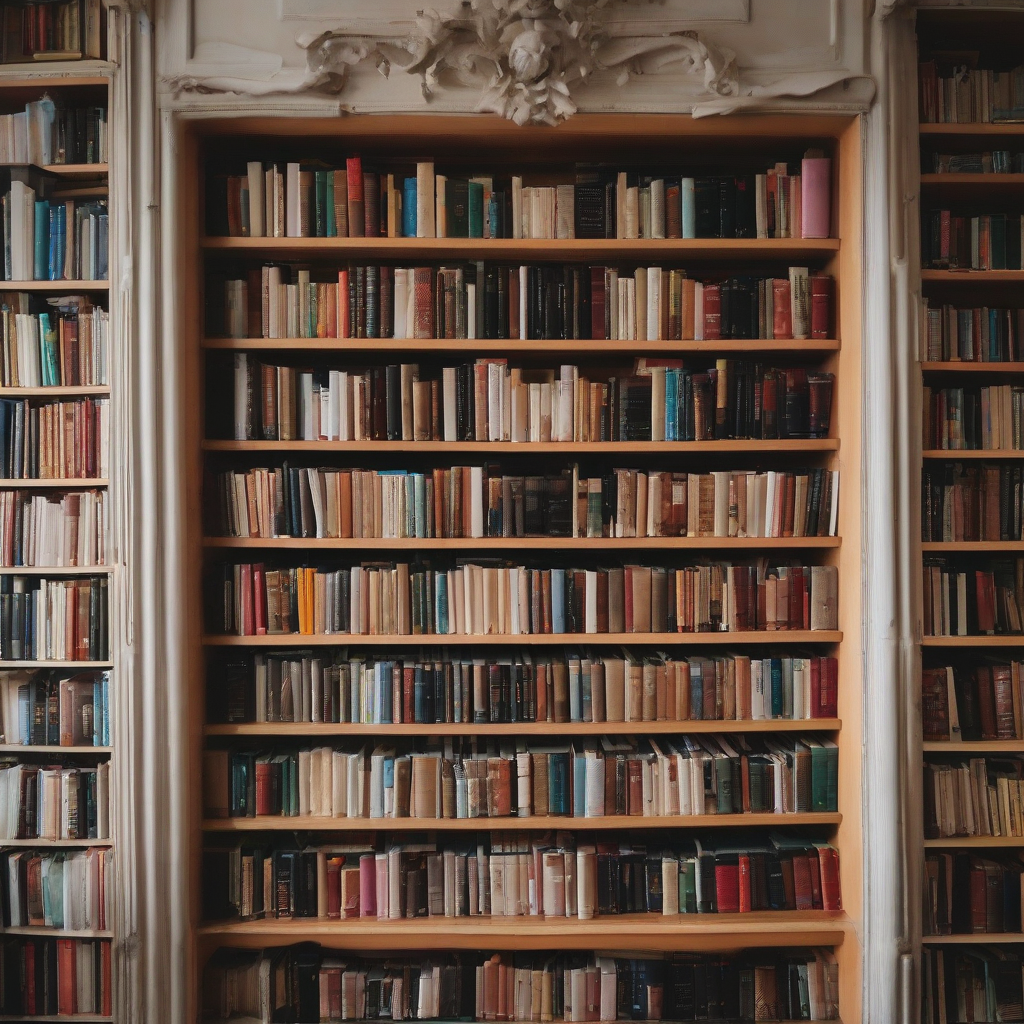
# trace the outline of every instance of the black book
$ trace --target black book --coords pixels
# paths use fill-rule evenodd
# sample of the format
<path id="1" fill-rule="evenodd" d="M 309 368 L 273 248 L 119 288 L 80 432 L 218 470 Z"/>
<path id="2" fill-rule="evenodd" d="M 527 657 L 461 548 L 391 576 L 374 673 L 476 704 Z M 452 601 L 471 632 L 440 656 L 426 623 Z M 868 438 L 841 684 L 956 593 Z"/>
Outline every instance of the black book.
<path id="1" fill-rule="evenodd" d="M 734 178 L 735 202 L 735 238 L 756 238 L 756 179 L 754 175 L 742 175 Z"/>
<path id="2" fill-rule="evenodd" d="M 726 238 L 736 238 L 736 194 L 737 190 L 735 178 L 729 177 L 719 177 L 717 181 L 718 185 L 718 198 L 720 229 L 717 237 Z"/>
<path id="3" fill-rule="evenodd" d="M 711 238 L 720 237 L 722 219 L 720 213 L 720 199 L 717 179 L 712 177 L 696 177 L 694 185 L 695 215 L 695 233 L 697 238 Z"/>
<path id="4" fill-rule="evenodd" d="M 574 188 L 574 229 L 576 239 L 595 239 L 607 237 L 606 229 L 605 184 L 599 183 L 577 184 Z"/>

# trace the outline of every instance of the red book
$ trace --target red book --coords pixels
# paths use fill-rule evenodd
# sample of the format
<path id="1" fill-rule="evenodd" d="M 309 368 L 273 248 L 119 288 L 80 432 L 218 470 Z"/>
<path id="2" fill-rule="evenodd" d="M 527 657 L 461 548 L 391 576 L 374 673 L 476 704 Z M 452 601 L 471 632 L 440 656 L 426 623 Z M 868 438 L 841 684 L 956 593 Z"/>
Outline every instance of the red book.
<path id="1" fill-rule="evenodd" d="M 813 909 L 813 897 L 809 861 L 809 856 L 801 854 L 793 856 L 794 897 L 796 910 L 808 910 Z"/>
<path id="2" fill-rule="evenodd" d="M 403 667 L 402 682 L 402 722 L 411 723 L 415 721 L 414 706 L 415 666 L 409 665 Z"/>
<path id="3" fill-rule="evenodd" d="M 739 899 L 738 908 L 739 912 L 751 912 L 751 882 L 750 859 L 749 854 L 740 854 L 739 859 Z"/>
<path id="4" fill-rule="evenodd" d="M 605 275 L 603 267 L 591 267 L 591 338 L 595 340 L 605 340 Z"/>
<path id="5" fill-rule="evenodd" d="M 995 593 L 994 576 L 991 572 L 977 571 L 975 575 L 976 584 L 977 622 L 978 634 L 993 634 L 995 630 Z"/>
<path id="6" fill-rule="evenodd" d="M 360 917 L 377 917 L 376 896 L 376 857 L 372 854 L 362 854 L 359 860 L 360 884 L 359 913 Z"/>
<path id="7" fill-rule="evenodd" d="M 842 909 L 839 868 L 838 852 L 829 846 L 818 846 L 821 874 L 822 904 L 824 910 L 838 911 Z"/>
<path id="8" fill-rule="evenodd" d="M 265 567 L 263 563 L 256 563 L 253 568 L 254 608 L 255 631 L 256 635 L 265 635 L 267 631 L 267 601 L 266 590 Z"/>
<path id="9" fill-rule="evenodd" d="M 419 339 L 432 339 L 435 333 L 434 322 L 434 291 L 432 267 L 416 267 L 414 271 L 414 312 L 413 337 Z"/>
<path id="10" fill-rule="evenodd" d="M 813 909 L 822 909 L 823 905 L 822 895 L 820 865 L 819 857 L 809 856 L 808 860 Z"/>
<path id="11" fill-rule="evenodd" d="M 241 635 L 254 635 L 254 623 L 252 565 L 244 562 L 240 567 L 241 612 L 238 630 Z"/>
<path id="12" fill-rule="evenodd" d="M 975 671 L 980 722 L 982 740 L 996 740 L 998 735 L 996 710 L 992 682 L 992 672 L 990 666 L 978 666 Z"/>
<path id="13" fill-rule="evenodd" d="M 337 337 L 342 338 L 350 337 L 349 323 L 350 313 L 348 270 L 340 270 L 338 274 L 337 307 L 336 317 L 337 321 Z"/>
<path id="14" fill-rule="evenodd" d="M 774 339 L 791 339 L 793 334 L 792 314 L 791 285 L 788 279 L 772 279 L 773 301 L 773 333 Z"/>
<path id="15" fill-rule="evenodd" d="M 740 909 L 740 869 L 738 863 L 732 863 L 716 861 L 715 868 L 716 896 L 718 913 L 737 913 Z"/>
<path id="16" fill-rule="evenodd" d="M 364 202 L 364 188 L 361 158 L 357 156 L 346 159 L 348 199 L 348 219 L 349 237 L 364 236 L 365 223 Z"/>
<path id="17" fill-rule="evenodd" d="M 821 658 L 814 657 L 809 659 L 810 675 L 810 692 L 811 696 L 809 717 L 813 718 L 822 717 Z"/>
<path id="18" fill-rule="evenodd" d="M 326 861 L 327 883 L 327 917 L 332 918 L 341 918 L 341 871 L 343 857 L 328 857 Z M 354 914 L 346 914 L 346 916 L 358 916 Z"/>
<path id="19" fill-rule="evenodd" d="M 705 284 L 703 288 L 704 340 L 719 340 L 721 336 L 721 286 L 716 284 Z"/>
<path id="20" fill-rule="evenodd" d="M 805 581 L 803 567 L 790 567 L 788 629 L 799 629 L 804 628 L 804 617 L 803 613 Z"/>
<path id="21" fill-rule="evenodd" d="M 76 974 L 75 940 L 65 939 L 57 939 L 57 951 L 58 1015 L 73 1015 L 76 1011 L 76 995 L 77 991 Z"/>
<path id="22" fill-rule="evenodd" d="M 256 816 L 272 814 L 272 779 L 271 775 L 272 769 L 270 762 L 265 760 L 257 760 L 255 766 Z"/>
<path id="23" fill-rule="evenodd" d="M 36 947 L 34 942 L 28 941 L 23 945 L 26 984 L 25 999 L 25 1007 L 28 1014 L 34 1015 L 40 1013 L 40 1008 L 37 1003 L 36 982 Z"/>
<path id="24" fill-rule="evenodd" d="M 975 933 L 983 933 L 987 931 L 986 880 L 985 868 L 979 864 L 973 864 L 970 871 L 970 891 L 969 895 L 971 924 L 971 930 Z"/>
<path id="25" fill-rule="evenodd" d="M 824 339 L 829 337 L 832 314 L 831 308 L 832 278 L 827 275 L 816 274 L 810 276 L 811 314 L 811 338 L 816 339 Z"/>

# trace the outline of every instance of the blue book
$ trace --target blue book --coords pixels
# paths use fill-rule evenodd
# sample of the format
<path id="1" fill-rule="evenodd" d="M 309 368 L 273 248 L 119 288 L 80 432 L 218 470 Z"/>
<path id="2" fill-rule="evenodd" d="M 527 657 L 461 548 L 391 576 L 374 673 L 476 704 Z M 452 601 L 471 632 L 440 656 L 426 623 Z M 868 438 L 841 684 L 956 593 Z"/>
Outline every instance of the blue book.
<path id="1" fill-rule="evenodd" d="M 51 206 L 48 212 L 48 266 L 46 278 L 50 280 L 56 280 L 60 278 L 63 265 L 59 260 L 59 230 L 62 212 L 61 206 Z"/>
<path id="2" fill-rule="evenodd" d="M 665 374 L 665 439 L 671 441 L 677 440 L 677 399 L 679 371 L 668 367 Z"/>
<path id="3" fill-rule="evenodd" d="M 449 607 L 447 585 L 447 575 L 439 572 L 435 578 L 436 607 L 435 614 L 435 631 L 439 634 L 447 634 L 449 630 Z"/>
<path id="4" fill-rule="evenodd" d="M 574 771 L 573 782 L 573 815 L 578 818 L 586 817 L 586 758 L 584 754 L 573 751 L 573 767 Z"/>
<path id="5" fill-rule="evenodd" d="M 50 214 L 50 206 L 48 200 L 37 200 L 35 204 L 34 247 L 34 280 L 49 280 Z"/>
<path id="6" fill-rule="evenodd" d="M 417 179 L 413 177 L 404 179 L 402 206 L 402 233 L 404 237 L 417 237 Z"/>
<path id="7" fill-rule="evenodd" d="M 680 183 L 681 217 L 681 230 L 682 238 L 696 238 L 695 190 L 695 182 L 694 178 L 683 177 Z"/>
<path id="8" fill-rule="evenodd" d="M 422 473 L 417 473 L 413 475 L 414 493 L 414 537 L 423 538 L 427 536 L 426 511 L 427 507 L 426 496 L 426 476 Z"/>
<path id="9" fill-rule="evenodd" d="M 55 386 L 60 384 L 60 378 L 58 360 L 58 343 L 57 332 L 52 325 L 50 313 L 39 313 L 39 334 L 41 377 L 43 386 Z"/>
<path id="10" fill-rule="evenodd" d="M 703 682 L 702 667 L 699 662 L 690 661 L 691 677 L 691 702 L 690 717 L 694 720 L 703 720 Z"/>
<path id="11" fill-rule="evenodd" d="M 569 668 L 569 692 L 570 714 L 570 721 L 575 722 L 582 721 L 582 696 L 579 673 L 573 671 L 572 663 L 570 659 Z"/>
<path id="12" fill-rule="evenodd" d="M 552 633 L 559 634 L 565 632 L 565 608 L 564 604 L 565 592 L 565 570 L 553 568 L 551 572 L 551 595 Z"/>
<path id="13" fill-rule="evenodd" d="M 589 660 L 581 660 L 580 677 L 581 702 L 582 722 L 593 722 L 591 664 Z"/>
<path id="14" fill-rule="evenodd" d="M 770 665 L 771 705 L 772 718 L 782 718 L 784 709 L 783 675 L 781 658 L 773 658 L 768 660 Z"/>

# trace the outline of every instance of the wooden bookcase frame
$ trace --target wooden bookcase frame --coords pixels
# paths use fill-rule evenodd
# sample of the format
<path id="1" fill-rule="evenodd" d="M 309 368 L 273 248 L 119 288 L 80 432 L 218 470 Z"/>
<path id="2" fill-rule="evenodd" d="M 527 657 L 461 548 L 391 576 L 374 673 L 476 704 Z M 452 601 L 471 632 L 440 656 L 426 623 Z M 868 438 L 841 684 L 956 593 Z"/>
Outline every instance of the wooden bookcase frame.
<path id="1" fill-rule="evenodd" d="M 861 392 L 862 215 L 861 118 L 809 115 L 744 115 L 696 120 L 686 115 L 579 115 L 556 128 L 521 127 L 483 115 L 362 115 L 339 118 L 281 117 L 195 118 L 183 123 L 177 169 L 183 217 L 179 239 L 182 327 L 178 349 L 184 390 L 180 448 L 187 498 L 185 586 L 190 609 L 186 652 L 190 759 L 197 767 L 189 781 L 188 811 L 193 1019 L 199 1019 L 202 967 L 213 950 L 222 944 L 258 948 L 310 938 L 334 948 L 395 950 L 437 945 L 438 926 L 446 930 L 445 948 L 494 949 L 728 950 L 751 947 L 816 945 L 834 947 L 840 970 L 840 1018 L 849 1024 L 860 1019 L 862 972 L 862 661 Z M 201 755 L 208 737 L 499 734 L 532 726 L 222 726 L 205 724 L 205 649 L 213 645 L 253 643 L 254 638 L 205 637 L 202 618 L 202 567 L 207 556 L 231 556 L 257 544 L 203 537 L 202 492 L 205 452 L 252 448 L 262 452 L 282 446 L 204 440 L 204 362 L 208 350 L 334 351 L 399 360 L 403 353 L 536 353 L 541 345 L 545 356 L 591 358 L 597 351 L 623 363 L 644 352 L 755 354 L 806 352 L 808 359 L 837 374 L 830 439 L 786 444 L 753 441 L 599 446 L 628 459 L 630 453 L 664 450 L 662 465 L 685 465 L 692 452 L 734 453 L 815 451 L 841 472 L 838 538 L 809 542 L 659 540 L 569 541 L 574 548 L 649 552 L 685 548 L 741 555 L 756 548 L 802 548 L 840 569 L 839 629 L 830 635 L 783 633 L 671 635 L 657 639 L 678 649 L 724 644 L 818 645 L 839 658 L 839 719 L 772 723 L 717 722 L 535 727 L 536 735 L 796 731 L 824 733 L 839 740 L 839 810 L 827 832 L 840 851 L 844 911 L 662 917 L 650 915 L 559 921 L 532 918 L 337 922 L 316 919 L 204 924 L 200 918 L 201 851 L 205 829 L 242 834 L 248 821 L 203 822 Z M 527 240 L 204 238 L 204 146 L 226 138 L 277 144 L 338 140 L 357 153 L 400 153 L 407 158 L 480 153 L 480 166 L 502 156 L 572 165 L 583 152 L 629 150 L 631 163 L 671 151 L 683 162 L 695 147 L 769 154 L 778 144 L 825 144 L 833 154 L 834 238 L 822 240 L 531 241 Z M 724 268 L 730 261 L 810 263 L 835 277 L 835 340 L 799 342 L 564 342 L 261 340 L 236 341 L 204 337 L 204 254 L 227 251 L 258 258 L 398 256 L 428 260 L 451 257 L 550 259 L 554 250 L 572 259 L 698 260 Z M 260 548 L 341 550 L 382 548 L 542 550 L 566 544 L 547 541 L 309 542 L 258 542 Z M 595 450 L 587 445 L 418 444 L 403 450 L 463 453 Z M 403 451 L 402 444 L 297 444 L 285 447 L 353 455 L 371 465 L 375 451 Z M 303 647 L 331 641 L 370 647 L 374 637 L 301 637 Z M 590 644 L 650 643 L 656 638 L 633 635 L 590 637 Z M 472 819 L 473 830 L 507 829 L 509 819 Z M 564 637 L 511 637 L 520 646 L 566 642 Z M 572 828 L 607 827 L 611 819 L 567 822 Z M 430 830 L 463 829 L 463 822 L 436 821 Z M 386 830 L 390 822 L 373 820 L 356 828 Z M 545 819 L 520 819 L 523 827 L 547 828 Z M 482 644 L 483 638 L 448 637 L 445 642 Z M 674 827 L 645 817 L 642 828 Z M 273 636 L 275 648 L 301 638 Z"/>

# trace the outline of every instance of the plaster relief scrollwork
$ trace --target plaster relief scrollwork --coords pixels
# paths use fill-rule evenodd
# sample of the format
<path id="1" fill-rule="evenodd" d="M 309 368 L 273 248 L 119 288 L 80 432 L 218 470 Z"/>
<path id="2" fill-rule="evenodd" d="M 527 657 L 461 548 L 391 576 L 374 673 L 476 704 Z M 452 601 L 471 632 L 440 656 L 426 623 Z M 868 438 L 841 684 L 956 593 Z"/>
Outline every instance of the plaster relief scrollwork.
<path id="1" fill-rule="evenodd" d="M 621 86 L 634 74 L 655 73 L 668 69 L 697 77 L 706 96 L 724 97 L 738 94 L 738 83 L 733 53 L 718 49 L 691 32 L 650 35 L 612 35 L 601 22 L 600 11 L 613 5 L 617 0 L 466 0 L 453 15 L 428 10 L 418 14 L 415 31 L 400 45 L 377 44 L 374 55 L 381 71 L 387 76 L 393 66 L 420 77 L 423 96 L 428 100 L 447 84 L 475 87 L 482 91 L 476 108 L 517 122 L 553 125 L 577 112 L 573 91 L 599 73 L 613 73 Z M 307 70 L 318 77 L 352 61 L 354 39 L 343 31 L 330 31 L 298 41 L 307 51 Z"/>

